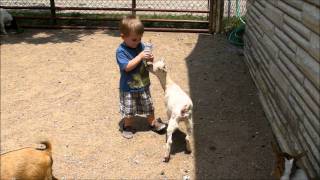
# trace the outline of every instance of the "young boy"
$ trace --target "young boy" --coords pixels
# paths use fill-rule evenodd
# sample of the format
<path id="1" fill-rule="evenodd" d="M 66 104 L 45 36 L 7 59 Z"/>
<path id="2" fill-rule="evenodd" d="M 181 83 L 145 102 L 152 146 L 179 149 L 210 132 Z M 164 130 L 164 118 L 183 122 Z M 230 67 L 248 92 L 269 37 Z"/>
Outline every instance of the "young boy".
<path id="1" fill-rule="evenodd" d="M 164 130 L 166 126 L 162 122 L 155 120 L 154 109 L 149 88 L 150 84 L 149 73 L 144 65 L 143 60 L 152 62 L 154 58 L 150 52 L 144 52 L 144 45 L 140 42 L 144 32 L 144 27 L 141 21 L 137 17 L 129 16 L 122 19 L 120 23 L 120 35 L 123 41 L 116 51 L 116 57 L 120 70 L 121 75 L 120 80 L 120 111 L 123 121 L 124 121 L 122 135 L 128 139 L 132 138 L 134 133 L 132 128 L 133 122 L 133 117 L 137 114 L 142 114 L 147 116 L 147 120 L 152 130 L 158 132 Z"/>

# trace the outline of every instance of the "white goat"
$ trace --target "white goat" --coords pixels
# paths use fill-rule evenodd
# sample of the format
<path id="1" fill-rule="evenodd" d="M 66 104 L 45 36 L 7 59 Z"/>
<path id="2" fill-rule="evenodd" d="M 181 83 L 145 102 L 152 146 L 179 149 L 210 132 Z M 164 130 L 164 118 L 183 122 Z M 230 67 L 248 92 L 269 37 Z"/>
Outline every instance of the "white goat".
<path id="1" fill-rule="evenodd" d="M 165 104 L 167 109 L 167 113 L 169 121 L 168 124 L 167 133 L 166 150 L 163 162 L 168 162 L 170 158 L 170 154 L 172 142 L 172 135 L 175 130 L 179 129 L 186 133 L 186 148 L 187 152 L 191 153 L 191 149 L 190 138 L 192 137 L 193 125 L 192 114 L 192 110 L 193 106 L 192 101 L 188 95 L 173 81 L 167 73 L 167 69 L 164 60 L 161 60 L 148 65 L 148 70 L 152 73 L 157 76 L 165 93 Z M 186 132 L 183 128 L 181 128 L 180 122 L 184 122 L 186 128 Z"/>
<path id="2" fill-rule="evenodd" d="M 283 180 L 308 180 L 308 178 L 306 174 L 303 169 L 299 168 L 296 164 L 297 160 L 298 160 L 305 155 L 305 152 L 299 154 L 295 156 L 293 156 L 287 153 L 283 152 L 280 151 L 276 145 L 272 143 L 272 147 L 277 159 L 276 160 L 276 166 L 272 173 L 272 175 L 276 177 L 276 179 Z"/>
<path id="3" fill-rule="evenodd" d="M 7 33 L 5 29 L 5 25 L 10 25 L 11 23 L 12 20 L 13 22 L 13 17 L 7 12 L 8 11 L 2 8 L 0 8 L 0 25 L 1 31 L 3 34 L 7 34 Z"/>

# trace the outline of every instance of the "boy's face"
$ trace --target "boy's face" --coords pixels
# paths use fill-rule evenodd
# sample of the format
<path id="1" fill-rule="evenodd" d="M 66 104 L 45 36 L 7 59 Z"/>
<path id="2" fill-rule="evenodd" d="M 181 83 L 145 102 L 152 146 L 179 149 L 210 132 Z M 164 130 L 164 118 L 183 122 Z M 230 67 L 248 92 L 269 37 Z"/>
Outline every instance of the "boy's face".
<path id="1" fill-rule="evenodd" d="M 138 35 L 134 33 L 131 33 L 127 36 L 126 36 L 122 34 L 121 35 L 122 38 L 127 46 L 131 48 L 136 48 L 141 41 L 142 37 L 142 35 Z"/>

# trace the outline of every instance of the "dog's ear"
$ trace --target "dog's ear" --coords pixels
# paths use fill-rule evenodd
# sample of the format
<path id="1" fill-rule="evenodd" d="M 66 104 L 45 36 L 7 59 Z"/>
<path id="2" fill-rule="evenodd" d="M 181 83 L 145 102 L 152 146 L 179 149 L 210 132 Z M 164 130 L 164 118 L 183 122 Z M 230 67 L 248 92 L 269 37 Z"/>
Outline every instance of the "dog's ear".
<path id="1" fill-rule="evenodd" d="M 299 154 L 294 156 L 293 158 L 297 161 L 298 160 L 304 156 L 305 156 L 307 151 L 304 151 L 300 153 Z"/>
<path id="2" fill-rule="evenodd" d="M 275 155 L 280 155 L 281 153 L 281 151 L 280 150 L 274 142 L 271 142 L 272 149 Z"/>

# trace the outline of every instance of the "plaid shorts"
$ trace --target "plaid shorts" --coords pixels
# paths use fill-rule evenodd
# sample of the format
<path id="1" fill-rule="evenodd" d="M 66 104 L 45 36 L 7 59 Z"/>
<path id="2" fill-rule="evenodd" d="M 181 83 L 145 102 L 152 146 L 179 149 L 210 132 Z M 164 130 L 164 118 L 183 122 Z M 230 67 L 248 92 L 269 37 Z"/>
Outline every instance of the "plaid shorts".
<path id="1" fill-rule="evenodd" d="M 149 115 L 154 113 L 154 109 L 153 104 L 151 97 L 150 90 L 144 90 L 146 91 L 136 92 L 121 92 L 120 90 L 120 110 L 121 116 L 122 118 L 126 117 L 135 116 L 136 114 L 143 115 Z"/>

